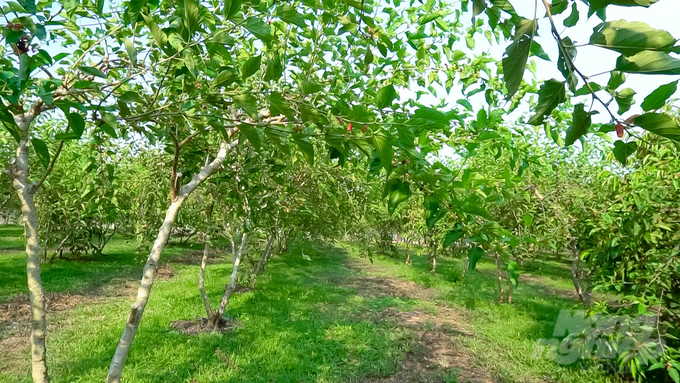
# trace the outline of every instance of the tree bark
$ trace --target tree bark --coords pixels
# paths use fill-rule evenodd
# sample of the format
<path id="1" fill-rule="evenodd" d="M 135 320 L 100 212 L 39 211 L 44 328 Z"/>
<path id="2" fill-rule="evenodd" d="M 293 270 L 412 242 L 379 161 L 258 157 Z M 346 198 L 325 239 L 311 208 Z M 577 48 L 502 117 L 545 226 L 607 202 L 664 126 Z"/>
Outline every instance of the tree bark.
<path id="1" fill-rule="evenodd" d="M 438 246 L 435 240 L 433 240 L 434 245 L 434 249 L 430 256 L 431 268 L 430 272 L 434 274 L 435 272 L 436 274 L 436 262 L 437 252 Z"/>
<path id="2" fill-rule="evenodd" d="M 31 315 L 31 364 L 32 376 L 34 383 L 48 383 L 49 379 L 46 358 L 46 333 L 47 328 L 45 304 L 45 299 L 42 286 L 40 264 L 41 260 L 40 243 L 38 230 L 39 225 L 34 203 L 34 194 L 38 186 L 28 180 L 29 170 L 29 131 L 30 125 L 34 119 L 42 110 L 42 103 L 35 103 L 29 113 L 13 117 L 20 131 L 20 141 L 16 151 L 16 156 L 10 163 L 10 167 L 6 171 L 12 180 L 13 186 L 21 204 L 22 222 L 24 227 L 26 242 L 27 281 L 29 292 Z"/>
<path id="3" fill-rule="evenodd" d="M 225 287 L 225 291 L 222 297 L 220 305 L 216 313 L 215 312 L 209 321 L 209 325 L 215 327 L 218 325 L 224 314 L 229 299 L 236 287 L 237 274 L 244 250 L 247 245 L 248 239 L 248 232 L 244 231 L 239 249 L 233 262 L 233 267 L 229 282 Z"/>
<path id="4" fill-rule="evenodd" d="M 204 250 L 202 258 L 200 270 L 198 280 L 198 286 L 201 296 L 206 312 L 207 318 L 210 318 L 212 315 L 212 311 L 209 299 L 206 292 L 204 283 L 205 273 L 207 262 L 209 250 L 209 236 L 205 234 L 204 243 Z"/>
<path id="5" fill-rule="evenodd" d="M 151 291 L 157 265 L 163 249 L 169 238 L 179 210 L 184 200 L 204 181 L 220 168 L 228 152 L 236 145 L 238 140 L 229 144 L 223 141 L 216 157 L 211 163 L 201 168 L 200 172 L 193 177 L 190 181 L 179 190 L 166 212 L 165 218 L 143 270 L 143 274 L 136 300 L 131 307 L 124 330 L 110 365 L 107 379 L 107 383 L 120 383 L 123 368 L 132 342 L 135 336 Z"/>
<path id="6" fill-rule="evenodd" d="M 496 257 L 497 271 L 497 275 L 499 291 L 499 302 L 503 304 L 504 298 L 504 290 L 502 284 L 502 273 L 501 271 L 502 267 L 502 263 L 500 255 L 497 252 Z"/>
<path id="7" fill-rule="evenodd" d="M 590 287 L 586 285 L 583 269 L 580 260 L 580 254 L 576 244 L 576 240 L 572 237 L 570 241 L 570 247 L 572 254 L 572 280 L 577 294 L 585 307 L 590 307 L 591 303 L 592 303 Z"/>
<path id="8" fill-rule="evenodd" d="M 264 252 L 263 252 L 255 270 L 253 280 L 250 287 L 254 289 L 256 284 L 258 275 L 263 271 L 268 258 L 271 252 L 273 244 L 274 236 L 273 234 L 270 234 L 267 245 Z"/>
<path id="9" fill-rule="evenodd" d="M 469 266 L 469 258 L 466 254 L 465 259 L 463 265 L 462 273 L 461 275 L 461 279 L 463 279 L 465 277 L 467 270 Z"/>

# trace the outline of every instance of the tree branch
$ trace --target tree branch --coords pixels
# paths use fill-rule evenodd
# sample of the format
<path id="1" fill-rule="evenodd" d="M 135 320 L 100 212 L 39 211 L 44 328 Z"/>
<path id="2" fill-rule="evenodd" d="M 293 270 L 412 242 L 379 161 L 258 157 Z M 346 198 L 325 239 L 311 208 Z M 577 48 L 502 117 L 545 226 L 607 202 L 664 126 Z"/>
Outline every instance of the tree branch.
<path id="1" fill-rule="evenodd" d="M 41 186 L 48 176 L 52 171 L 56 161 L 60 154 L 63 148 L 64 142 L 64 140 L 61 140 L 57 150 L 54 155 L 50 164 L 40 181 L 34 186 L 34 192 L 38 190 Z"/>

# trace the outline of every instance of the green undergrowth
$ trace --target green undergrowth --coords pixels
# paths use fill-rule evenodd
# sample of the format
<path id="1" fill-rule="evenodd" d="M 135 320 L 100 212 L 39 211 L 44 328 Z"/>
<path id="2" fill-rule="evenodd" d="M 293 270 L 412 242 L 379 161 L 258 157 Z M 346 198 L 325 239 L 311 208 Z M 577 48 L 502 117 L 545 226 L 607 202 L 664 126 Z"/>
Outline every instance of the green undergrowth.
<path id="1" fill-rule="evenodd" d="M 137 249 L 137 242 L 129 238 L 117 235 L 106 246 L 102 255 L 86 256 L 76 260 L 57 259 L 52 262 L 41 264 L 41 273 L 44 290 L 48 293 L 88 294 L 99 288 L 117 287 L 115 283 L 141 276 L 141 268 L 145 261 L 148 253 Z M 27 293 L 25 253 L 23 249 L 23 229 L 19 226 L 0 226 L 0 249 L 10 249 L 0 253 L 0 303 L 8 301 L 17 295 Z M 191 249 L 201 249 L 201 245 L 182 246 L 178 244 L 171 243 L 163 253 L 164 261 L 171 260 Z"/>
<path id="2" fill-rule="evenodd" d="M 303 260 L 299 253 L 285 254 L 272 260 L 254 292 L 235 295 L 229 303 L 228 315 L 237 321 L 239 327 L 225 334 L 207 333 L 196 336 L 182 334 L 171 328 L 172 321 L 192 319 L 205 315 L 196 286 L 198 266 L 171 263 L 175 276 L 154 283 L 152 295 L 124 371 L 125 382 L 332 382 L 361 381 L 369 377 L 388 376 L 396 372 L 405 353 L 416 338 L 413 332 L 401 329 L 393 321 L 358 320 L 357 316 L 381 311 L 388 307 L 396 307 L 401 310 L 413 310 L 424 304 L 416 300 L 382 297 L 371 299 L 359 297 L 354 289 L 342 285 L 354 272 L 344 267 L 344 252 L 326 247 L 322 253 L 310 246 L 304 253 L 313 257 L 313 262 Z M 49 364 L 54 382 L 103 382 L 131 302 L 126 298 L 110 298 L 50 316 L 49 320 L 57 330 L 49 334 Z M 231 267 L 227 263 L 208 266 L 206 287 L 216 307 Z M 1 382 L 28 382 L 28 351 L 25 351 L 25 364 L 18 366 L 7 366 L 0 374 Z"/>
<path id="3" fill-rule="evenodd" d="M 288 252 L 271 260 L 255 291 L 234 295 L 226 313 L 239 325 L 229 332 L 186 335 L 172 329 L 172 322 L 205 316 L 197 287 L 198 265 L 172 261 L 197 247 L 170 246 L 163 254 L 163 261 L 170 261 L 173 277 L 156 280 L 143 320 L 131 349 L 124 372 L 125 382 L 278 382 L 360 382 L 379 377 L 388 377 L 399 371 L 406 353 L 419 341 L 416 331 L 379 315 L 383 310 L 436 312 L 442 304 L 457 309 L 476 335 L 472 337 L 453 335 L 455 344 L 471 356 L 475 367 L 507 382 L 567 382 L 600 383 L 614 380 L 596 371 L 557 366 L 552 360 L 532 358 L 536 340 L 551 336 L 559 310 L 573 308 L 574 300 L 551 293 L 537 282 L 522 284 L 516 289 L 513 305 L 498 305 L 494 275 L 486 272 L 491 264 L 483 260 L 479 271 L 470 272 L 461 282 L 459 259 L 440 258 L 437 275 L 428 272 L 425 258 L 412 256 L 413 266 L 404 265 L 403 260 L 375 255 L 372 266 L 353 245 L 305 245 L 303 252 L 313 260 L 303 260 L 300 249 L 293 246 Z M 100 382 L 104 379 L 131 304 L 130 296 L 102 297 L 69 310 L 47 315 L 51 325 L 48 340 L 50 374 L 55 382 Z M 119 280 L 137 280 L 141 274 L 143 257 L 134 252 L 135 244 L 123 238 L 116 238 L 103 252 L 108 255 L 86 262 L 59 261 L 43 265 L 43 280 L 47 292 L 86 292 L 113 285 Z M 382 276 L 407 280 L 432 289 L 431 299 L 360 294 L 351 282 L 354 277 Z M 0 253 L 0 297 L 7 298 L 25 291 L 24 259 L 21 253 Z M 217 305 L 231 269 L 229 262 L 208 265 L 206 284 L 213 306 Z M 9 383 L 30 382 L 28 349 L 10 365 L 0 364 L 0 381 Z M 561 284 L 568 274 L 549 276 Z M 449 371 L 447 382 L 455 382 L 455 371 Z M 371 267 L 362 268 L 346 267 L 357 262 Z"/>
<path id="4" fill-rule="evenodd" d="M 398 256 L 373 255 L 372 260 L 375 267 L 368 269 L 367 273 L 378 276 L 401 278 L 435 290 L 436 301 L 459 309 L 462 316 L 472 327 L 476 337 L 457 336 L 456 340 L 475 356 L 474 363 L 483 370 L 492 371 L 494 376 L 505 382 L 619 382 L 618 377 L 603 373 L 599 366 L 560 366 L 550 359 L 537 357 L 540 353 L 539 340 L 552 339 L 556 322 L 561 310 L 573 310 L 581 307 L 570 294 L 573 289 L 568 268 L 559 262 L 549 261 L 536 261 L 526 273 L 531 277 L 527 283 L 521 282 L 514 291 L 512 304 L 499 304 L 498 288 L 495 262 L 489 258 L 481 259 L 476 270 L 470 271 L 461 280 L 462 260 L 450 257 L 438 257 L 436 273 L 430 273 L 426 256 L 411 255 L 411 265 L 405 265 L 405 253 L 401 250 Z M 363 252 L 357 246 L 342 244 L 358 259 Z M 507 294 L 508 284 L 506 279 L 503 286 Z M 370 263 L 368 259 L 362 258 L 361 262 Z"/>

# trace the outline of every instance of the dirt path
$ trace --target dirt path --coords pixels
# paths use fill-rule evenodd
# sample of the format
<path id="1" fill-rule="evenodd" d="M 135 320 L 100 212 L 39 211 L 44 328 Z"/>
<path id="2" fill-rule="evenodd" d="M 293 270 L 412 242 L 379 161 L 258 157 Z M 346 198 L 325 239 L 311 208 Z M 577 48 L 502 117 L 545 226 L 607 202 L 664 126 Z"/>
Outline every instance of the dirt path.
<path id="1" fill-rule="evenodd" d="M 27 294 L 21 294 L 4 303 L 0 304 L 0 353 L 3 357 L 0 363 L 0 371 L 19 365 L 26 358 L 23 354 L 29 348 L 30 325 L 31 315 L 30 311 L 29 298 Z M 52 320 L 54 314 L 73 309 L 79 305 L 88 304 L 95 304 L 105 298 L 126 297 L 134 297 L 139 283 L 136 279 L 121 279 L 113 281 L 109 284 L 92 290 L 82 294 L 60 293 L 49 292 L 45 293 L 48 325 L 48 334 L 60 326 Z M 164 279 L 171 278 L 174 274 L 171 265 L 165 264 L 157 269 L 157 278 Z"/>
<path id="2" fill-rule="evenodd" d="M 366 380 L 365 383 L 400 383 L 409 382 L 425 383 L 444 382 L 443 378 L 453 370 L 457 371 L 457 382 L 482 383 L 496 382 L 487 371 L 475 367 L 473 356 L 455 341 L 460 337 L 475 337 L 474 331 L 465 318 L 464 309 L 453 308 L 436 302 L 436 311 L 434 313 L 418 310 L 404 312 L 391 307 L 373 315 L 368 314 L 362 318 L 378 321 L 395 321 L 398 326 L 413 330 L 417 336 L 417 342 L 411 350 L 406 353 L 399 372 L 392 376 Z M 370 276 L 371 272 L 381 272 L 384 268 L 356 259 L 349 259 L 346 265 L 350 269 L 358 271 L 361 275 L 350 278 L 347 285 L 357 290 L 358 295 L 366 297 L 382 297 L 386 296 L 403 298 L 418 299 L 435 303 L 440 295 L 437 290 L 424 287 L 413 282 L 391 277 L 379 276 Z"/>

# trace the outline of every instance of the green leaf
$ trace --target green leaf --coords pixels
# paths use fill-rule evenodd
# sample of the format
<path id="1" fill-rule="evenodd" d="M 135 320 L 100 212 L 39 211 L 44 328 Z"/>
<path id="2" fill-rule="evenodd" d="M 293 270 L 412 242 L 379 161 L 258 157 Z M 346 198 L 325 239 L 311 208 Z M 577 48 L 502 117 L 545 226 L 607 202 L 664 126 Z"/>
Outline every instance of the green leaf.
<path id="1" fill-rule="evenodd" d="M 12 114 L 6 107 L 3 102 L 0 102 L 0 120 L 5 128 L 12 136 L 16 140 L 17 144 L 21 138 L 21 133 L 20 129 L 16 123 Z"/>
<path id="2" fill-rule="evenodd" d="M 251 17 L 246 21 L 245 28 L 249 31 L 259 39 L 266 43 L 271 41 L 273 37 L 271 33 L 271 28 L 269 24 L 256 17 Z"/>
<path id="3" fill-rule="evenodd" d="M 214 86 L 218 88 L 220 87 L 224 87 L 228 86 L 232 84 L 238 80 L 238 75 L 231 69 L 227 69 L 222 71 L 215 77 L 214 82 Z"/>
<path id="4" fill-rule="evenodd" d="M 518 279 L 520 274 L 519 271 L 519 267 L 516 261 L 509 261 L 508 264 L 507 268 L 509 279 L 510 277 L 511 282 L 515 288 L 518 286 Z"/>
<path id="5" fill-rule="evenodd" d="M 559 50 L 557 66 L 559 70 L 567 81 L 569 88 L 572 92 L 575 92 L 578 82 L 578 78 L 575 72 L 572 64 L 577 52 L 573 42 L 568 36 L 560 40 L 560 44 L 565 48 Z"/>
<path id="6" fill-rule="evenodd" d="M 147 6 L 148 2 L 147 0 L 130 0 L 125 10 L 125 14 L 130 22 L 131 25 L 134 25 L 137 21 L 142 9 Z M 76 1 L 75 3 L 77 4 L 80 2 Z M 68 11 L 68 6 L 67 9 Z"/>
<path id="7" fill-rule="evenodd" d="M 275 81 L 281 78 L 283 74 L 284 69 L 282 64 L 280 55 L 277 54 L 268 62 L 266 70 L 266 74 L 264 78 L 265 81 L 271 81 L 271 80 Z"/>
<path id="8" fill-rule="evenodd" d="M 613 91 L 615 90 L 626 81 L 626 74 L 618 71 L 611 71 L 610 74 L 610 78 L 606 87 L 607 91 Z"/>
<path id="9" fill-rule="evenodd" d="M 580 17 L 579 11 L 578 11 L 576 2 L 572 3 L 572 9 L 570 15 L 564 20 L 563 24 L 567 27 L 571 27 L 575 26 L 578 22 Z"/>
<path id="10" fill-rule="evenodd" d="M 665 106 L 666 102 L 670 97 L 676 93 L 678 84 L 678 80 L 677 80 L 668 84 L 662 85 L 655 90 L 646 97 L 641 105 L 643 111 L 647 112 L 647 111 L 659 109 Z"/>
<path id="11" fill-rule="evenodd" d="M 19 4 L 29 13 L 34 14 L 37 12 L 35 1 L 36 0 L 18 0 Z"/>
<path id="12" fill-rule="evenodd" d="M 471 271 L 475 269 L 478 262 L 483 257 L 485 253 L 483 249 L 477 246 L 470 249 L 468 253 L 468 260 L 469 258 L 468 269 Z"/>
<path id="13" fill-rule="evenodd" d="M 309 138 L 301 134 L 294 134 L 293 139 L 302 153 L 310 164 L 314 165 L 314 147 Z"/>
<path id="14" fill-rule="evenodd" d="M 49 151 L 45 142 L 39 139 L 31 139 L 31 143 L 42 166 L 46 169 L 49 167 L 50 161 L 50 155 Z"/>
<path id="15" fill-rule="evenodd" d="M 244 80 L 249 77 L 256 73 L 259 69 L 261 65 L 261 55 L 257 56 L 253 56 L 246 61 L 241 69 L 241 76 Z"/>
<path id="16" fill-rule="evenodd" d="M 536 20 L 530 20 L 522 19 L 517 25 L 513 43 L 508 46 L 506 50 L 506 54 L 502 61 L 504 77 L 504 81 L 508 92 L 507 98 L 510 99 L 518 90 L 521 83 L 531 49 L 533 38 L 535 34 L 537 26 Z"/>
<path id="17" fill-rule="evenodd" d="M 574 92 L 574 96 L 579 96 L 590 95 L 591 93 L 591 87 L 594 92 L 596 92 L 602 90 L 602 88 L 599 84 L 595 83 L 589 83 L 590 87 L 587 86 L 589 85 L 585 85 L 581 88 Z"/>
<path id="18" fill-rule="evenodd" d="M 258 117 L 258 113 L 257 100 L 252 94 L 248 93 L 244 93 L 232 97 L 235 103 L 237 103 L 250 117 L 254 119 Z"/>
<path id="19" fill-rule="evenodd" d="M 473 3 L 473 15 L 476 16 L 483 12 L 486 9 L 487 5 L 485 0 L 474 0 Z"/>
<path id="20" fill-rule="evenodd" d="M 533 40 L 531 45 L 530 52 L 530 56 L 535 56 L 547 61 L 551 61 L 548 55 L 537 41 Z"/>
<path id="21" fill-rule="evenodd" d="M 619 107 L 618 114 L 621 115 L 629 110 L 634 103 L 635 102 L 633 98 L 636 93 L 633 89 L 629 88 L 625 88 L 620 91 L 616 92 L 614 97 Z"/>
<path id="22" fill-rule="evenodd" d="M 660 0 L 590 0 L 590 9 L 600 9 L 605 7 L 609 5 L 614 5 L 631 7 L 632 6 L 639 6 L 648 7 Z"/>
<path id="23" fill-rule="evenodd" d="M 85 67 L 80 67 L 80 68 L 84 73 L 98 77 L 106 79 L 107 75 L 103 72 L 96 68 L 87 66 L 83 66 Z"/>
<path id="24" fill-rule="evenodd" d="M 390 84 L 389 86 L 383 87 L 377 92 L 376 99 L 376 106 L 381 110 L 392 105 L 392 103 L 397 96 L 396 90 L 395 90 L 394 86 Z"/>
<path id="25" fill-rule="evenodd" d="M 254 126 L 245 123 L 239 125 L 239 129 L 252 145 L 255 150 L 259 151 L 261 147 L 261 142 L 259 132 Z"/>
<path id="26" fill-rule="evenodd" d="M 529 119 L 528 123 L 537 126 L 542 124 L 546 116 L 549 116 L 556 107 L 567 100 L 566 94 L 565 83 L 554 79 L 552 79 L 545 82 L 538 91 L 539 99 L 536 108 L 536 114 Z"/>
<path id="27" fill-rule="evenodd" d="M 275 116 L 282 115 L 286 116 L 291 121 L 295 119 L 295 111 L 291 107 L 287 100 L 278 92 L 272 92 L 269 97 L 270 105 L 270 112 L 271 116 Z"/>
<path id="28" fill-rule="evenodd" d="M 676 119 L 665 114 L 655 113 L 646 113 L 640 116 L 639 116 L 634 119 L 634 124 L 648 131 L 656 134 L 676 141 L 680 141 L 680 127 Z"/>
<path id="29" fill-rule="evenodd" d="M 132 66 L 136 66 L 137 62 L 137 57 L 136 50 L 131 40 L 130 40 L 126 37 L 124 41 L 125 47 L 126 50 Z"/>
<path id="30" fill-rule="evenodd" d="M 24 89 L 29 79 L 29 75 L 31 70 L 29 63 L 29 58 L 28 54 L 21 54 L 19 59 L 20 63 L 19 74 L 19 89 Z"/>
<path id="31" fill-rule="evenodd" d="M 237 14 L 240 9 L 241 3 L 242 5 L 242 0 L 228 0 L 224 1 L 224 13 L 227 18 L 228 19 L 232 19 L 233 16 Z"/>
<path id="32" fill-rule="evenodd" d="M 523 216 L 523 220 L 525 229 L 531 227 L 533 223 L 533 216 L 530 214 L 528 213 Z"/>
<path id="33" fill-rule="evenodd" d="M 622 165 L 627 166 L 627 160 L 629 156 L 636 152 L 637 148 L 637 142 L 633 142 L 625 143 L 620 140 L 614 143 L 613 153 L 615 157 Z"/>
<path id="34" fill-rule="evenodd" d="M 391 164 L 394 154 L 392 145 L 390 141 L 390 136 L 383 132 L 379 132 L 373 135 L 373 145 L 381 161 L 381 165 L 385 168 L 389 168 Z"/>
<path id="35" fill-rule="evenodd" d="M 370 47 L 368 47 L 364 58 L 364 72 L 368 72 L 370 70 L 370 66 L 373 62 L 374 58 L 374 56 Z"/>
<path id="36" fill-rule="evenodd" d="M 452 230 L 451 230 L 446 234 L 443 246 L 445 248 L 449 246 L 464 236 L 464 233 L 461 226 L 460 228 L 456 228 Z M 460 227 L 460 224 L 456 225 Z"/>
<path id="37" fill-rule="evenodd" d="M 68 132 L 55 135 L 55 138 L 59 140 L 66 140 L 79 139 L 81 138 L 85 128 L 85 121 L 83 116 L 77 113 L 67 113 L 68 128 Z"/>
<path id="38" fill-rule="evenodd" d="M 396 180 L 391 186 L 389 191 L 388 210 L 389 214 L 392 215 L 398 205 L 406 200 L 411 196 L 411 192 L 409 183 Z"/>
<path id="39" fill-rule="evenodd" d="M 680 75 L 680 60 L 670 56 L 666 53 L 657 51 L 644 51 L 632 56 L 621 56 L 617 59 L 616 70 L 628 73 L 653 74 Z"/>
<path id="40" fill-rule="evenodd" d="M 644 23 L 640 22 L 629 22 L 625 20 L 617 20 L 603 23 L 595 27 L 590 38 L 590 44 L 617 51 L 627 56 L 633 55 L 646 50 L 663 51 L 668 52 L 677 41 L 671 34 L 665 31 L 655 29 Z"/>
<path id="41" fill-rule="evenodd" d="M 466 34 L 465 38 L 467 47 L 471 50 L 474 50 L 475 48 L 475 43 L 474 36 L 470 34 Z"/>
<path id="42" fill-rule="evenodd" d="M 587 133 L 591 125 L 591 113 L 586 112 L 584 104 L 579 104 L 575 106 L 572 118 L 572 124 L 568 129 L 566 134 L 565 143 L 565 147 L 571 146 L 575 141 Z"/>
<path id="43" fill-rule="evenodd" d="M 550 7 L 550 11 L 552 15 L 556 15 L 560 14 L 566 10 L 568 6 L 569 1 L 567 0 L 553 0 L 551 3 Z"/>
<path id="44" fill-rule="evenodd" d="M 680 374 L 677 369 L 673 368 L 667 369 L 669 377 L 671 377 L 675 383 L 680 383 Z"/>
<path id="45" fill-rule="evenodd" d="M 200 28 L 201 19 L 200 15 L 200 11 L 196 3 L 192 0 L 183 0 L 184 12 L 184 23 L 188 31 L 188 36 L 193 36 L 196 31 Z"/>
<path id="46" fill-rule="evenodd" d="M 302 14 L 298 13 L 296 9 L 293 5 L 285 5 L 277 8 L 277 15 L 282 20 L 287 23 L 296 25 L 303 29 L 307 27 L 305 20 Z"/>
<path id="47" fill-rule="evenodd" d="M 168 42 L 168 37 L 166 33 L 156 24 L 152 17 L 142 14 L 146 24 L 149 28 L 151 34 L 159 47 L 164 47 Z"/>

